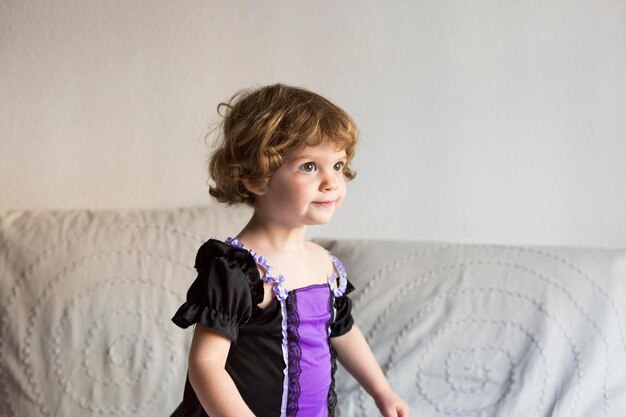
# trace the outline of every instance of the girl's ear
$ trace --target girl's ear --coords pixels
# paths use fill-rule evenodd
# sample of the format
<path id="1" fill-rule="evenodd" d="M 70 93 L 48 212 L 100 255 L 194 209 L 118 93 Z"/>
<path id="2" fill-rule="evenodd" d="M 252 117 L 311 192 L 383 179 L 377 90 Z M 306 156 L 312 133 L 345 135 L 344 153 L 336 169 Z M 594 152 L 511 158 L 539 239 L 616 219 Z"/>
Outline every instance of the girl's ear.
<path id="1" fill-rule="evenodd" d="M 247 191 L 248 191 L 253 194 L 257 195 L 261 195 L 265 194 L 267 186 L 267 182 L 264 182 L 260 184 L 256 184 L 252 183 L 249 179 L 243 179 L 243 184 Z"/>

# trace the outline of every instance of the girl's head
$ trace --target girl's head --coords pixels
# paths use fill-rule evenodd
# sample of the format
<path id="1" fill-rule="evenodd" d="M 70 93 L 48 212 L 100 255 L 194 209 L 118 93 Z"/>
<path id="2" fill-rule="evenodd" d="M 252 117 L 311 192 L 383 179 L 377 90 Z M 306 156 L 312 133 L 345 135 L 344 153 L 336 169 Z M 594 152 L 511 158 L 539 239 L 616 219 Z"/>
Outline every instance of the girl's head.
<path id="1" fill-rule="evenodd" d="M 347 161 L 343 173 L 348 180 L 354 178 L 355 173 L 349 166 L 354 154 L 358 136 L 358 130 L 352 118 L 343 110 L 328 100 L 319 95 L 301 88 L 277 84 L 253 90 L 243 90 L 234 95 L 228 103 L 219 103 L 218 114 L 224 109 L 221 141 L 211 157 L 209 164 L 209 173 L 214 182 L 209 191 L 214 198 L 221 202 L 229 204 L 245 203 L 252 205 L 255 200 L 255 194 L 248 190 L 267 184 L 275 172 L 282 166 L 285 154 L 309 146 L 314 146 L 327 142 L 337 149 L 346 151 Z"/>

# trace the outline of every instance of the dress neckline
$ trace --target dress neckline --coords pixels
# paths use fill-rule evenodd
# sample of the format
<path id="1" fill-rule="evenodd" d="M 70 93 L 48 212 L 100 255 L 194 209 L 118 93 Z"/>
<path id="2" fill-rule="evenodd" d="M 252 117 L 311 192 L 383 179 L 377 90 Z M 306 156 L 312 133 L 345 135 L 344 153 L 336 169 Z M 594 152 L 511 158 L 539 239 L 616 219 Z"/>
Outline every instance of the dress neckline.
<path id="1" fill-rule="evenodd" d="M 227 237 L 223 243 L 245 250 L 252 256 L 256 264 L 260 265 L 265 272 L 262 281 L 274 284 L 273 286 L 274 292 L 279 299 L 285 299 L 290 293 L 312 289 L 318 287 L 327 287 L 333 292 L 336 297 L 343 295 L 347 286 L 347 278 L 344 266 L 330 251 L 327 251 L 333 265 L 333 273 L 327 279 L 327 283 L 316 283 L 288 290 L 284 286 L 285 277 L 281 274 L 275 277 L 272 273 L 272 267 L 269 263 L 266 258 L 248 248 L 235 237 Z M 336 281 L 339 276 L 339 282 L 336 288 L 333 288 L 332 282 Z"/>

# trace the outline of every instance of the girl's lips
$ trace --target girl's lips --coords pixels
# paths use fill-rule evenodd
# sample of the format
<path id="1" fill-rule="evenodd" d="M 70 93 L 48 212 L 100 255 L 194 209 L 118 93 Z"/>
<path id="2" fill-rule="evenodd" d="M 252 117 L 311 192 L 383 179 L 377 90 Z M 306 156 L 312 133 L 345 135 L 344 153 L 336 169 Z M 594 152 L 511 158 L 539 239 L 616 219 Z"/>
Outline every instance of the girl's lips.
<path id="1" fill-rule="evenodd" d="M 335 202 L 333 201 L 323 201 L 321 202 L 314 202 L 314 204 L 324 207 L 329 207 Z"/>

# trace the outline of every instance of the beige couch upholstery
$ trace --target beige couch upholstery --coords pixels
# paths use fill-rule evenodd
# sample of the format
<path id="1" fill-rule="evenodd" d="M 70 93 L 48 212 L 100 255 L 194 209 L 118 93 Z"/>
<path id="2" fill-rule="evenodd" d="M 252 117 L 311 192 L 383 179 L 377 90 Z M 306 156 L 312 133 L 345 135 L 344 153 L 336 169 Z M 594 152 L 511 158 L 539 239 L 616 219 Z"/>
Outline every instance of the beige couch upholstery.
<path id="1" fill-rule="evenodd" d="M 626 417 L 626 250 L 550 247 L 523 247 L 419 242 L 319 240 L 344 263 L 357 290 L 353 293 L 355 321 L 362 328 L 393 387 L 411 404 L 414 416 L 521 416 Z M 115 211 L 13 212 L 0 214 L 0 416 L 167 416 L 181 399 L 191 332 L 176 327 L 169 321 L 194 277 L 193 262 L 197 247 L 210 237 L 223 238 L 246 223 L 246 211 L 199 208 L 155 211 Z M 372 402 L 340 367 L 337 377 L 340 416 L 378 416 Z"/>

